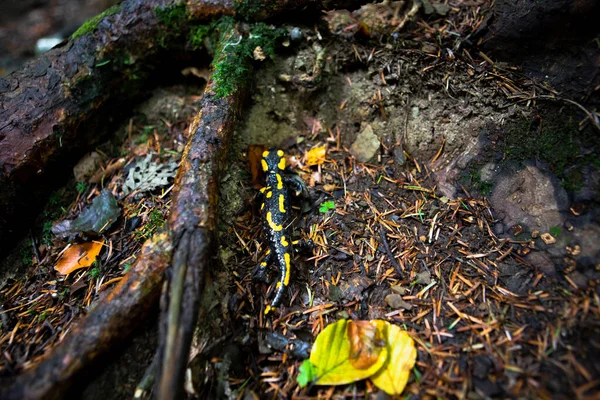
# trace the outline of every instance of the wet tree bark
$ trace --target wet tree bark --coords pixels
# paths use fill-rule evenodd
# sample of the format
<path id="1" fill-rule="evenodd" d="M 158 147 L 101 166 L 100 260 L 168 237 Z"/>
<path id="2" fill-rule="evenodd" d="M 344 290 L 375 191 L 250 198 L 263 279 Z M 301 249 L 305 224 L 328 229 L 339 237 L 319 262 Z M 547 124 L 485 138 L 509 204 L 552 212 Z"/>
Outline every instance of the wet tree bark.
<path id="1" fill-rule="evenodd" d="M 218 98 L 215 94 L 215 82 L 209 82 L 204 94 L 200 111 L 190 127 L 190 138 L 185 150 L 175 183 L 169 226 L 174 245 L 174 250 L 168 300 L 161 317 L 159 355 L 160 370 L 158 374 L 156 394 L 157 399 L 176 399 L 182 397 L 183 379 L 195 326 L 196 326 L 201 295 L 205 281 L 204 276 L 208 271 L 211 264 L 212 244 L 217 226 L 217 214 L 218 186 L 220 174 L 226 164 L 225 160 L 231 136 L 240 117 L 244 98 L 244 91 L 238 90 L 227 98 Z"/>

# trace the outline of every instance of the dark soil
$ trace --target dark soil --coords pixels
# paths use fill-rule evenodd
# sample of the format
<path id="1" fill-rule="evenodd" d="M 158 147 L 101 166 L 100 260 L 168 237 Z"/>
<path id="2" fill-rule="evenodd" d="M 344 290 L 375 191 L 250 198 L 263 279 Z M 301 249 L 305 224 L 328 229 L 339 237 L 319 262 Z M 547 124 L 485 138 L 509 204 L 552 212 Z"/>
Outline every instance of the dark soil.
<path id="1" fill-rule="evenodd" d="M 581 109 L 562 98 L 575 100 L 591 110 L 599 106 L 593 73 L 575 84 L 570 68 L 556 69 L 550 79 L 540 67 L 551 53 L 523 58 L 498 45 L 493 61 L 470 43 L 486 18 L 483 7 L 453 0 L 447 15 L 421 13 L 404 28 L 393 31 L 402 14 L 392 19 L 396 4 L 369 7 L 356 14 L 341 12 L 326 14 L 327 26 L 298 26 L 302 37 L 279 49 L 276 60 L 263 62 L 255 76 L 251 104 L 237 132 L 220 189 L 220 233 L 192 351 L 187 393 L 196 398 L 331 398 L 335 396 L 376 398 L 378 390 L 365 382 L 345 386 L 300 388 L 295 381 L 301 360 L 306 358 L 314 338 L 325 326 L 341 318 L 387 320 L 407 330 L 417 343 L 418 359 L 405 393 L 408 398 L 593 398 L 598 394 L 600 335 L 600 240 L 598 134 Z M 269 285 L 252 281 L 252 273 L 265 251 L 258 208 L 248 166 L 247 146 L 257 144 L 284 149 L 292 167 L 309 186 L 313 205 L 305 212 L 298 211 L 289 230 L 293 237 L 313 240 L 312 254 L 298 253 L 293 261 L 292 285 L 278 315 L 263 317 Z M 155 342 L 152 326 L 148 326 L 120 357 L 108 357 L 108 365 L 82 393 L 85 398 L 130 398 L 137 380 L 149 363 Z M 153 145 L 168 137 L 174 151 L 192 113 L 194 96 L 169 87 L 158 91 L 142 110 L 153 126 L 162 124 Z M 326 50 L 322 76 L 309 87 L 286 82 L 281 76 L 310 74 L 317 59 L 315 42 Z M 369 159 L 361 161 L 352 146 L 363 131 L 371 130 L 382 145 Z M 10 354 L 11 332 L 28 337 L 12 323 L 26 317 L 4 311 L 0 342 L 4 354 Z M 599 55 L 598 49 L 585 40 L 559 44 L 562 51 Z M 312 148 L 327 147 L 325 163 L 308 166 L 307 155 Z M 35 291 L 52 278 L 38 270 L 25 281 Z M 5 355 L 3 374 L 22 368 L 25 359 L 7 360 Z M 175 103 L 192 107 L 181 114 L 163 112 Z M 16 271 L 3 287 L 3 294 L 22 279 Z M 33 293 L 18 300 L 1 301 L 11 307 L 31 301 Z M 336 208 L 320 213 L 319 205 L 333 200 Z M 83 281 L 92 288 L 94 279 L 82 273 Z M 64 248 L 53 242 L 54 254 Z M 143 122 L 134 131 L 144 134 Z"/>

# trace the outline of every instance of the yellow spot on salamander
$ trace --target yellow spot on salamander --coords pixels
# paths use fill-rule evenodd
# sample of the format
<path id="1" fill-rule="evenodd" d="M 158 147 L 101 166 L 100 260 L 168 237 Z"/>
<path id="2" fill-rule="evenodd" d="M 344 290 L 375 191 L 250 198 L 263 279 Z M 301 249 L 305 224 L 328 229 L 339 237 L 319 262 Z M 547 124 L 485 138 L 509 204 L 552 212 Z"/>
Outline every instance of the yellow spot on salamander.
<path id="1" fill-rule="evenodd" d="M 281 213 L 286 213 L 286 211 L 284 205 L 285 198 L 283 194 L 280 194 L 279 197 L 279 209 Z"/>
<path id="2" fill-rule="evenodd" d="M 267 191 L 266 198 L 271 198 L 273 193 L 269 191 L 268 193 Z"/>
<path id="3" fill-rule="evenodd" d="M 260 192 L 263 193 L 265 192 L 267 188 L 265 187 L 264 187 L 260 189 Z"/>
<path id="4" fill-rule="evenodd" d="M 264 315 L 266 315 L 270 313 L 270 312 L 275 310 L 275 308 L 274 308 L 269 305 L 265 308 Z"/>
<path id="5" fill-rule="evenodd" d="M 276 285 L 276 289 L 279 289 L 281 286 L 281 282 L 278 281 Z"/>
<path id="6" fill-rule="evenodd" d="M 278 174 L 276 174 L 277 182 L 277 189 L 279 190 L 283 189 L 283 184 L 281 176 Z"/>
<path id="7" fill-rule="evenodd" d="M 286 271 L 284 281 L 284 286 L 288 286 L 290 277 L 290 270 L 291 266 L 290 257 L 289 253 L 285 253 L 284 256 Z"/>
<path id="8" fill-rule="evenodd" d="M 278 149 L 277 154 L 279 157 L 283 157 L 284 153 L 282 150 L 279 150 Z"/>
<path id="9" fill-rule="evenodd" d="M 263 262 L 260 263 L 261 268 L 262 267 L 266 267 L 267 265 L 267 263 L 263 261 Z"/>
<path id="10" fill-rule="evenodd" d="M 272 252 L 271 251 L 270 249 L 267 249 L 265 254 L 268 255 Z"/>
<path id="11" fill-rule="evenodd" d="M 262 153 L 262 157 L 265 158 L 269 155 L 269 151 L 265 151 Z"/>
<path id="12" fill-rule="evenodd" d="M 282 157 L 279 162 L 278 164 L 278 168 L 281 170 L 284 170 L 286 166 L 286 162 L 285 158 Z"/>
<path id="13" fill-rule="evenodd" d="M 282 230 L 284 226 L 275 224 L 272 219 L 272 212 L 268 211 L 266 217 L 268 225 L 269 223 L 270 228 L 277 232 Z"/>
<path id="14" fill-rule="evenodd" d="M 281 242 L 282 246 L 287 247 L 289 246 L 289 242 L 287 241 L 285 236 L 282 236 L 281 238 Z"/>
<path id="15" fill-rule="evenodd" d="M 263 203 L 261 203 L 261 210 L 264 209 L 265 204 Z"/>
<path id="16" fill-rule="evenodd" d="M 266 172 L 268 171 L 268 166 L 265 160 L 263 159 L 261 159 L 261 163 L 263 171 Z"/>

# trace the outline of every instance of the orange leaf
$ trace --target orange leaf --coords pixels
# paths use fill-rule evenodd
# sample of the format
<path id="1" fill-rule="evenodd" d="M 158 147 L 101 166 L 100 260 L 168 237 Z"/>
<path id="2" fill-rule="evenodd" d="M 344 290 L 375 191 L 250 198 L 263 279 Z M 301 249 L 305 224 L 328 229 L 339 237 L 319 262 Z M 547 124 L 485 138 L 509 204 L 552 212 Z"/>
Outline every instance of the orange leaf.
<path id="1" fill-rule="evenodd" d="M 77 244 L 70 247 L 62 254 L 55 267 L 55 270 L 64 275 L 68 274 L 78 269 L 89 267 L 97 258 L 103 246 L 104 241 L 98 242 L 95 241 L 87 243 Z"/>
<path id="2" fill-rule="evenodd" d="M 350 343 L 350 355 L 349 360 L 353 367 L 359 369 L 365 369 L 376 363 L 382 350 L 386 344 L 381 332 L 376 325 L 368 321 L 349 321 L 347 327 L 347 333 Z"/>
<path id="3" fill-rule="evenodd" d="M 326 153 L 326 149 L 323 145 L 323 147 L 318 147 L 310 149 L 307 154 L 307 165 L 311 166 L 323 164 L 325 160 Z"/>
<path id="4" fill-rule="evenodd" d="M 263 172 L 261 166 L 261 161 L 263 152 L 268 149 L 262 145 L 249 145 L 248 148 L 247 154 L 250 172 L 251 172 L 252 182 L 253 186 L 258 189 L 258 188 L 262 187 Z"/>

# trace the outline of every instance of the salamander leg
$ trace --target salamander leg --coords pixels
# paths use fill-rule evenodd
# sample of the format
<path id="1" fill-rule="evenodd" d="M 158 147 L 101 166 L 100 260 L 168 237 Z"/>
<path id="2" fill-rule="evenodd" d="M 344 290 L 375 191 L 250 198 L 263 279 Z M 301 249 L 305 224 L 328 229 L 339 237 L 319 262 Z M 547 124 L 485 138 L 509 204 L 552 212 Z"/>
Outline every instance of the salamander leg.
<path id="1" fill-rule="evenodd" d="M 268 281 L 267 276 L 267 268 L 269 264 L 272 260 L 272 256 L 270 252 L 270 250 L 267 250 L 266 256 L 264 258 L 255 268 L 253 274 L 253 280 L 255 280 L 261 282 L 266 282 Z"/>
<path id="2" fill-rule="evenodd" d="M 292 245 L 294 249 L 294 251 L 299 252 L 304 252 L 302 253 L 310 252 L 314 247 L 314 242 L 310 239 L 307 240 L 301 239 L 297 240 L 292 241 Z"/>
<path id="3" fill-rule="evenodd" d="M 304 199 L 310 199 L 310 195 L 307 187 L 305 183 L 300 176 L 294 173 L 291 173 L 284 176 L 284 181 L 288 187 L 293 193 L 297 197 Z"/>

